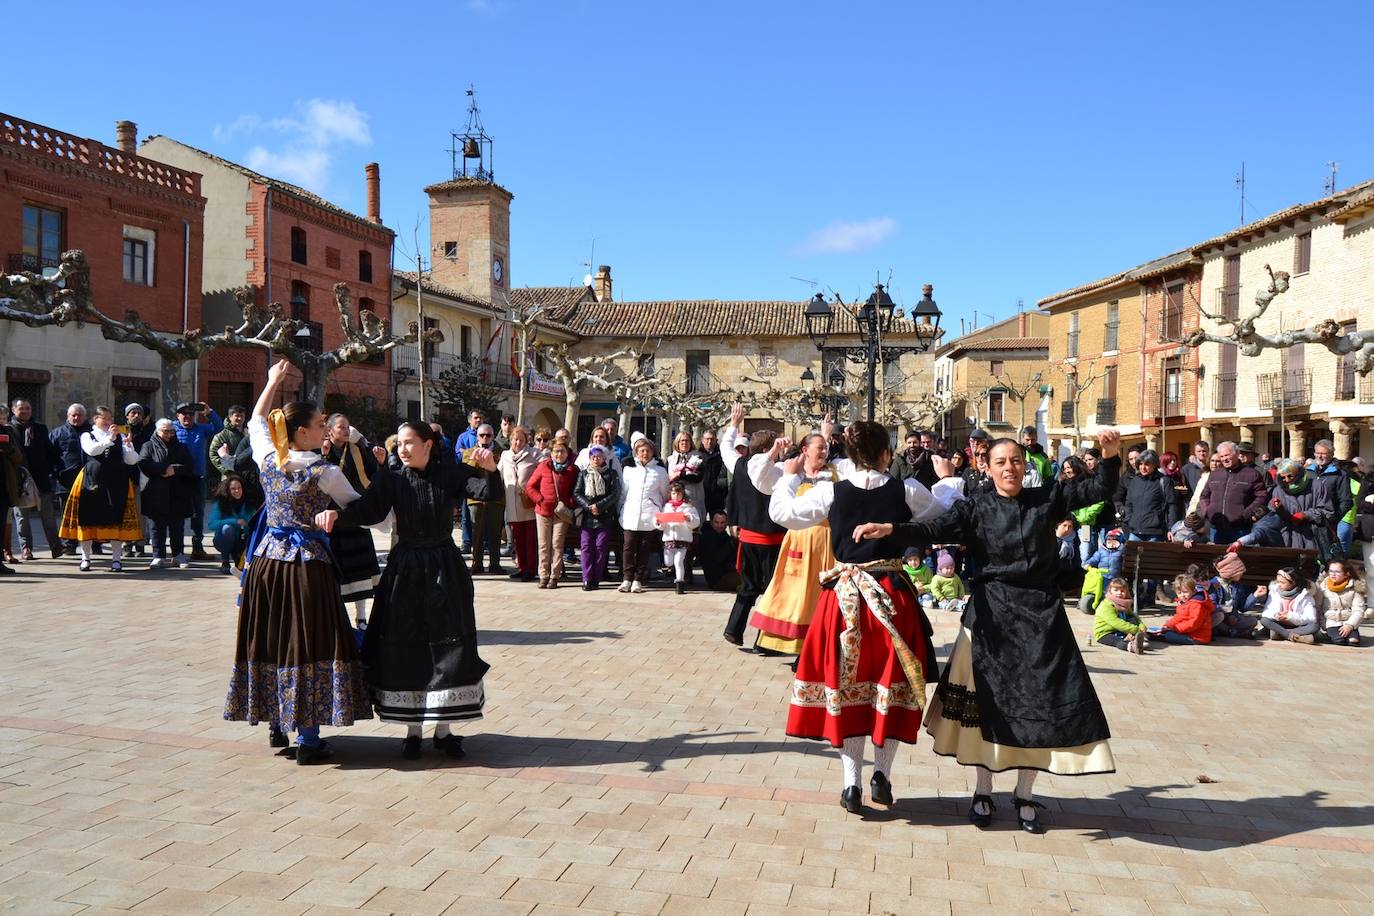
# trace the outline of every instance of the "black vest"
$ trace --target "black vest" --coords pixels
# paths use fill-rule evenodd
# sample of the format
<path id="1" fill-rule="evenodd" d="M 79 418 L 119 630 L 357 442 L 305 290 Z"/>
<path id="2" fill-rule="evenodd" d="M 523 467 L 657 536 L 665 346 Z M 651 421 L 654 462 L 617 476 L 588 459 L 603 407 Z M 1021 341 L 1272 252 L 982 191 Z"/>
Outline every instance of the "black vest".
<path id="1" fill-rule="evenodd" d="M 891 539 L 874 539 L 855 544 L 852 536 L 855 528 L 862 524 L 871 522 L 895 524 L 910 521 L 913 516 L 905 500 L 905 490 L 902 481 L 890 478 L 882 486 L 871 490 L 865 490 L 847 481 L 840 481 L 834 485 L 834 500 L 828 517 L 832 532 L 832 548 L 838 562 L 856 564 L 885 559 L 900 559 L 904 549 Z"/>

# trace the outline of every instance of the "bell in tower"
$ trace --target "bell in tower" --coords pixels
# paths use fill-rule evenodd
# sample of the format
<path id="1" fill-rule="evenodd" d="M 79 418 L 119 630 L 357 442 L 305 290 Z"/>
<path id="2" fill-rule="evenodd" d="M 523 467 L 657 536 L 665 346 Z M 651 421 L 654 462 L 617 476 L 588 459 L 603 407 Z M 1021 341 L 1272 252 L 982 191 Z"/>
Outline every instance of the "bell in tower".
<path id="1" fill-rule="evenodd" d="M 480 118 L 480 110 L 476 102 L 474 88 L 470 85 L 465 94 L 469 99 L 467 124 L 464 131 L 451 131 L 451 145 L 452 175 L 453 179 L 468 178 L 493 183 L 492 158 L 492 138 L 486 134 Z"/>

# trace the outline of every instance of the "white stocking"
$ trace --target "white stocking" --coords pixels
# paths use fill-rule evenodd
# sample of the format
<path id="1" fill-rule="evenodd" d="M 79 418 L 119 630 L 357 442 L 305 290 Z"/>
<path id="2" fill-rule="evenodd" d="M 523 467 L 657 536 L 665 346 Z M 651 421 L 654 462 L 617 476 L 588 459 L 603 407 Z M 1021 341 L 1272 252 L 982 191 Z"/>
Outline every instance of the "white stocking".
<path id="1" fill-rule="evenodd" d="M 890 779 L 892 767 L 898 747 L 898 742 L 894 740 L 888 740 L 882 748 L 874 744 L 875 769 Z"/>
<path id="2" fill-rule="evenodd" d="M 861 784 L 863 764 L 863 754 L 865 741 L 864 736 L 845 738 L 840 754 L 844 769 L 845 787 L 856 787 Z"/>

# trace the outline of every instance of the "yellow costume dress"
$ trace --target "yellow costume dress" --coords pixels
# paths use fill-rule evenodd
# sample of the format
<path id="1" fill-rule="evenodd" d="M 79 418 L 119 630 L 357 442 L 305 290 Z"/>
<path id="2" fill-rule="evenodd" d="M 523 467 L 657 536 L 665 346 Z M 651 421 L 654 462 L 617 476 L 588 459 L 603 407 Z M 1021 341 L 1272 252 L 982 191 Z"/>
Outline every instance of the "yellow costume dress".
<path id="1" fill-rule="evenodd" d="M 822 591 L 820 575 L 835 566 L 830 527 L 826 520 L 812 527 L 788 531 L 783 540 L 779 559 L 769 584 L 754 606 L 748 623 L 759 630 L 758 647 L 786 654 L 799 654 Z M 839 480 L 833 465 L 827 464 L 820 473 L 799 484 L 796 495 L 801 496 L 820 479 Z"/>

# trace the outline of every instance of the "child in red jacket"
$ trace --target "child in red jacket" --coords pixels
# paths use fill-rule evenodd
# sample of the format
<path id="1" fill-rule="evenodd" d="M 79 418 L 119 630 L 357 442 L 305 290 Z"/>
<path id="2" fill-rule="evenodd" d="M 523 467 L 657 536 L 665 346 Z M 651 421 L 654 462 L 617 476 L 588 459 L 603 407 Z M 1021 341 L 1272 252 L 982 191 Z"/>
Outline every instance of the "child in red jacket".
<path id="1" fill-rule="evenodd" d="M 1175 593 L 1178 597 L 1175 614 L 1160 626 L 1149 629 L 1150 634 L 1163 643 L 1187 645 L 1206 644 L 1211 642 L 1214 603 L 1208 595 L 1204 586 L 1200 586 L 1194 576 L 1183 574 L 1174 578 Z"/>

